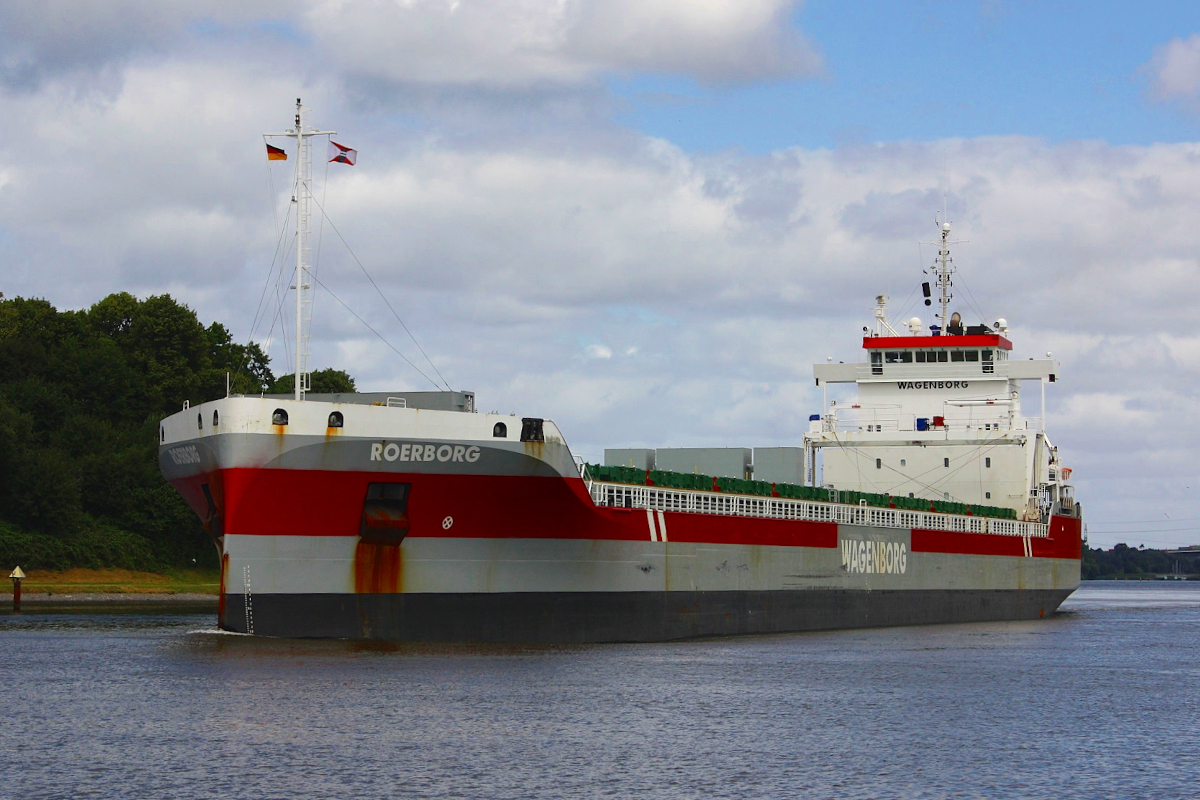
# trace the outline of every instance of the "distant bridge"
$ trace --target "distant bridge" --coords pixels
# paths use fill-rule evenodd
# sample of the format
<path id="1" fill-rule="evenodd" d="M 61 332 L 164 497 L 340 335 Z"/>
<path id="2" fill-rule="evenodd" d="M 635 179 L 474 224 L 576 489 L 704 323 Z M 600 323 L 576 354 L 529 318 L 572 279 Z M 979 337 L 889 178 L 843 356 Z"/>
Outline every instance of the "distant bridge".
<path id="1" fill-rule="evenodd" d="M 1157 576 L 1162 579 L 1187 579 L 1189 576 L 1183 572 L 1181 561 L 1186 560 L 1190 561 L 1200 557 L 1200 545 L 1192 545 L 1174 549 L 1166 550 L 1166 554 L 1176 560 L 1174 569 L 1172 574 Z"/>
<path id="2" fill-rule="evenodd" d="M 1168 556 L 1179 558 L 1193 558 L 1200 557 L 1200 545 L 1193 545 L 1174 549 L 1170 549 L 1165 551 Z"/>

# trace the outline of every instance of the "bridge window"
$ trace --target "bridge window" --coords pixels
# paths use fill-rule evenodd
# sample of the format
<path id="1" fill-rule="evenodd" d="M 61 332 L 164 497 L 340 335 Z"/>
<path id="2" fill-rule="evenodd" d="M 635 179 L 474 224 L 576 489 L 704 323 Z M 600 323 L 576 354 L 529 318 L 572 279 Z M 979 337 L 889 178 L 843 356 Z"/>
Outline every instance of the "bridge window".
<path id="1" fill-rule="evenodd" d="M 287 411 L 281 408 L 276 408 L 272 415 L 272 425 L 289 425 L 289 419 Z"/>
<path id="2" fill-rule="evenodd" d="M 981 351 L 982 371 L 984 373 L 994 373 L 993 352 L 994 351 L 988 350 Z"/>
<path id="3" fill-rule="evenodd" d="M 979 351 L 973 350 L 965 351 L 966 362 L 978 362 Z"/>
<path id="4" fill-rule="evenodd" d="M 870 356 L 872 371 L 872 375 L 881 375 L 883 370 L 882 367 L 882 361 L 883 357 L 881 352 L 877 351 L 872 351 Z"/>
<path id="5" fill-rule="evenodd" d="M 950 358 L 951 362 L 965 362 L 965 355 L 964 351 L 959 350 L 955 350 L 950 352 Z"/>
<path id="6" fill-rule="evenodd" d="M 493 431 L 493 437 L 498 438 L 507 438 L 507 427 L 505 423 L 501 422 L 497 422 L 494 426 Z"/>
<path id="7" fill-rule="evenodd" d="M 344 424 L 344 418 L 342 413 L 338 411 L 335 411 L 330 413 L 328 418 L 327 427 L 336 428 L 341 428 Z"/>

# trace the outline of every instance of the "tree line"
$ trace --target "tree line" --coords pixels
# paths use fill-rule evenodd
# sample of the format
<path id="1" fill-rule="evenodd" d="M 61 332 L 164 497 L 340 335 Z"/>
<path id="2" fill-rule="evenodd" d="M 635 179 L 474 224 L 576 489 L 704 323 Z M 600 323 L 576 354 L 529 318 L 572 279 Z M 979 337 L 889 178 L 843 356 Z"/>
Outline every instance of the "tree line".
<path id="1" fill-rule="evenodd" d="M 1166 551 L 1139 547 L 1131 547 L 1124 543 L 1118 543 L 1108 551 L 1088 547 L 1084 548 L 1081 569 L 1083 580 L 1106 579 L 1143 579 L 1178 572 L 1183 575 L 1200 577 L 1200 558 L 1179 558 L 1168 555 Z"/>
<path id="2" fill-rule="evenodd" d="M 217 563 L 215 551 L 192 511 L 162 477 L 157 465 L 158 421 L 181 408 L 185 400 L 194 404 L 225 395 L 227 378 L 231 393 L 290 393 L 294 376 L 274 376 L 269 358 L 256 343 L 236 344 L 225 326 L 216 321 L 205 327 L 192 310 L 165 294 L 141 299 L 117 292 L 83 311 L 59 311 L 44 299 L 0 298 L 0 566 L 49 569 L 114 566 L 150 570 Z M 313 374 L 313 391 L 354 391 L 354 381 L 344 372 L 330 369 Z"/>

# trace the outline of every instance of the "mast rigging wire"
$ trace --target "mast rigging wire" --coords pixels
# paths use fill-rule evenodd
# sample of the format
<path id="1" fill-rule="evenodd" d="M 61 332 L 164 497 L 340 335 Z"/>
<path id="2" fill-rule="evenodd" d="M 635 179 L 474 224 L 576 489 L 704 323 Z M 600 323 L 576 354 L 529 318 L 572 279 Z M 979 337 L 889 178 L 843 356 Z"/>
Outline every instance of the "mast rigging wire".
<path id="1" fill-rule="evenodd" d="M 400 351 L 394 346 L 335 294 L 322 282 L 313 275 L 313 280 L 322 288 L 330 294 L 337 302 L 357 319 L 394 352 L 399 356 L 423 377 L 437 388 L 441 388 L 438 383 L 428 376 Z"/>
<path id="2" fill-rule="evenodd" d="M 314 196 L 313 200 L 317 205 L 323 217 L 328 220 L 331 228 L 338 237 L 368 280 L 405 331 L 418 349 L 432 368 L 435 373 L 449 391 L 453 391 L 450 385 L 445 379 L 427 354 L 416 339 L 408 327 L 400 317 L 386 296 L 378 286 L 374 279 L 354 252 L 331 219 L 330 220 L 322 204 L 316 201 Z M 406 357 L 405 361 L 416 368 Z M 395 348 L 388 342 L 388 346 L 395 350 Z M 435 381 L 434 386 L 439 386 Z M 424 372 L 420 373 L 424 376 Z M 400 351 L 396 350 L 397 354 Z"/>

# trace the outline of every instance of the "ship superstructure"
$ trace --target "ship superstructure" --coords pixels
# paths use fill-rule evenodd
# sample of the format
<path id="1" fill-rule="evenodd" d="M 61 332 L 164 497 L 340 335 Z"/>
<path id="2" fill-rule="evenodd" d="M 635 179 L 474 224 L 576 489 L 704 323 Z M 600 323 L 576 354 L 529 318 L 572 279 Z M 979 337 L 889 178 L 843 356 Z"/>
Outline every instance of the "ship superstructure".
<path id="1" fill-rule="evenodd" d="M 957 331 L 953 316 L 934 334 L 892 331 L 879 304 L 877 334 L 865 337 L 866 363 L 816 365 L 817 383 L 854 382 L 860 396 L 845 409 L 829 400 L 801 444 L 763 449 L 759 477 L 777 469 L 773 480 L 757 480 L 747 452 L 733 453 L 729 475 L 686 469 L 695 453 L 671 452 L 639 452 L 639 467 L 586 466 L 574 457 L 557 425 L 549 419 L 477 413 L 471 392 L 404 392 L 320 396 L 305 391 L 307 300 L 297 301 L 296 390 L 292 396 L 226 396 L 184 409 L 161 421 L 159 461 L 162 472 L 201 518 L 221 557 L 219 624 L 224 629 L 262 635 L 473 641 L 652 641 L 694 636 L 1041 617 L 1052 612 L 1080 583 L 1081 522 L 1063 473 L 1038 421 L 1020 415 L 1019 382 L 1054 379 L 1056 364 L 1011 361 L 1004 328 Z M 297 142 L 297 252 L 305 253 L 307 136 L 299 103 L 295 128 L 286 133 Z M 296 289 L 306 290 L 306 261 L 298 254 Z"/>
<path id="2" fill-rule="evenodd" d="M 963 326 L 957 313 L 946 319 L 950 266 L 950 224 L 942 225 L 937 275 L 944 294 L 939 322 L 924 330 L 918 317 L 908 320 L 898 332 L 886 319 L 886 297 L 877 295 L 874 329 L 864 328 L 864 362 L 814 364 L 815 383 L 823 389 L 823 411 L 812 416 L 805 442 L 810 480 L 841 489 L 1012 509 L 1024 520 L 1042 520 L 1056 507 L 1074 508 L 1073 489 L 1044 428 L 1045 385 L 1056 381 L 1060 364 L 1051 358 L 1013 360 L 1006 320 Z M 1038 381 L 1041 403 L 1036 418 L 1022 414 L 1023 384 Z M 827 398 L 830 384 L 855 384 L 858 398 L 842 405 Z"/>

